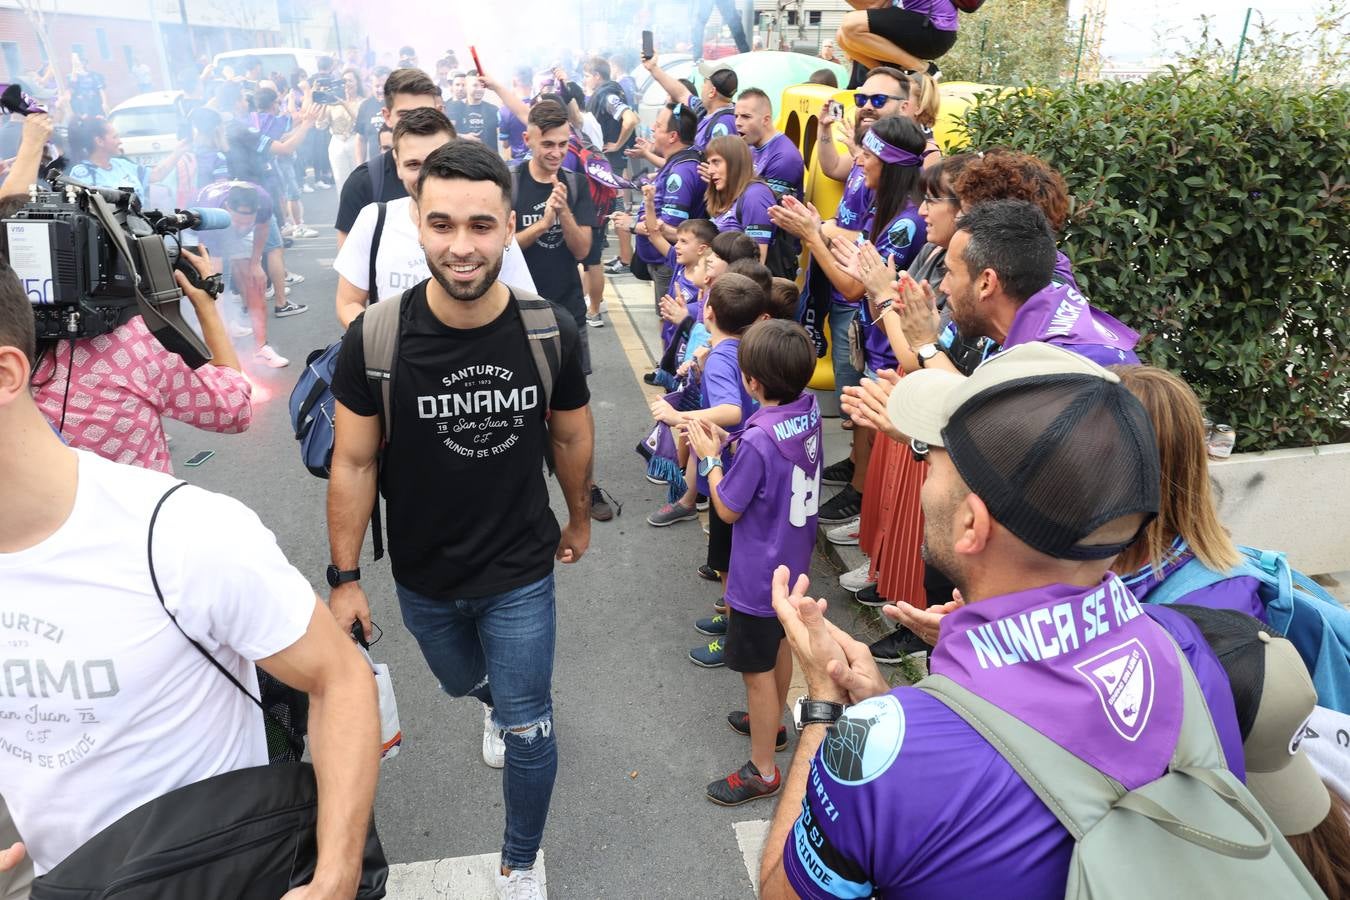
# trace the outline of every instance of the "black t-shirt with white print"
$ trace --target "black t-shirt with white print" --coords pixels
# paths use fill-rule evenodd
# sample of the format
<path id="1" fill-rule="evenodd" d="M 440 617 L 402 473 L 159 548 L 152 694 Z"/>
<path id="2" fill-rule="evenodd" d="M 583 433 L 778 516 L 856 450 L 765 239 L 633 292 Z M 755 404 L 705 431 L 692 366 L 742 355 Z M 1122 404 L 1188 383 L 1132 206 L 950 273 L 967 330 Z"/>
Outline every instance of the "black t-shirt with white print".
<path id="1" fill-rule="evenodd" d="M 562 223 L 560 218 L 530 246 L 523 248 L 523 255 L 539 294 L 568 310 L 579 324 L 586 311 L 586 303 L 581 278 L 577 267 L 578 259 L 567 246 Z M 517 233 L 524 231 L 539 220 L 552 193 L 554 185 L 534 180 L 527 161 L 517 168 L 518 188 L 514 206 Z M 596 211 L 585 176 L 565 175 L 560 171 L 559 178 L 567 178 L 569 207 L 578 224 L 591 228 L 596 225 Z"/>
<path id="2" fill-rule="evenodd" d="M 495 321 L 473 330 L 452 329 L 437 319 L 428 306 L 425 281 L 412 290 L 401 311 L 399 357 L 393 379 L 393 434 L 384 452 L 380 486 L 385 500 L 389 553 L 396 582 L 418 593 L 447 600 L 493 595 L 537 581 L 550 573 L 561 531 L 550 506 L 543 464 L 547 436 L 542 390 L 514 300 Z M 345 334 L 331 386 L 338 401 L 360 416 L 377 414 L 377 390 L 366 376 L 362 337 L 364 314 L 355 319 Z M 571 316 L 556 310 L 562 341 L 562 362 L 550 403 L 552 410 L 576 410 L 590 401 L 578 351 L 578 332 Z"/>

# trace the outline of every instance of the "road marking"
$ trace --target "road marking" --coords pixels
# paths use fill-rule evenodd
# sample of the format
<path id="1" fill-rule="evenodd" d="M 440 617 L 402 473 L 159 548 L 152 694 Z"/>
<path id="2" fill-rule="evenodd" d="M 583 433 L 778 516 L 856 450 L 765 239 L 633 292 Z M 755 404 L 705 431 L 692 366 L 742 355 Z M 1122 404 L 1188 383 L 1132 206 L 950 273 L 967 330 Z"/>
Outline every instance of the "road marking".
<path id="1" fill-rule="evenodd" d="M 762 853 L 770 824 L 770 820 L 754 820 L 733 823 L 735 834 L 752 887 L 752 896 L 759 897 L 759 872 Z"/>
<path id="2" fill-rule="evenodd" d="M 468 856 L 390 865 L 386 896 L 392 900 L 496 900 L 495 876 L 499 870 L 500 856 L 497 852 L 473 856 Z M 544 854 L 541 850 L 535 865 L 542 881 L 546 882 Z"/>
<path id="3" fill-rule="evenodd" d="M 614 328 L 622 349 L 639 387 L 650 400 L 660 396 L 664 391 L 645 384 L 642 379 L 642 375 L 653 370 L 658 362 L 652 355 L 641 336 L 624 294 L 611 278 L 607 278 L 607 300 L 611 301 L 610 323 Z M 621 315 L 613 306 L 623 309 Z"/>

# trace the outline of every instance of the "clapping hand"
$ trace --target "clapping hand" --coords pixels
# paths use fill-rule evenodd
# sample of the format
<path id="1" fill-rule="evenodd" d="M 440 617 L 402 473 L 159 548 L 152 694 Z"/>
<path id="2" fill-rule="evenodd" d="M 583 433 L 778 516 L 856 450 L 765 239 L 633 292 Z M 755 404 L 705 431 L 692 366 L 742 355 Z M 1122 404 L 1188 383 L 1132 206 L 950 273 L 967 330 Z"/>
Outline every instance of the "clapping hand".
<path id="1" fill-rule="evenodd" d="M 959 589 L 954 589 L 952 593 L 953 599 L 946 603 L 920 610 L 905 602 L 885 605 L 882 609 L 883 614 L 912 631 L 931 646 L 935 646 L 940 636 L 940 629 L 942 622 L 947 615 L 966 604 Z"/>
<path id="2" fill-rule="evenodd" d="M 930 343 L 936 343 L 940 335 L 941 317 L 936 305 L 936 295 L 928 281 L 917 282 L 907 272 L 900 275 L 898 284 L 902 306 L 900 316 L 902 331 L 911 348 L 917 348 Z"/>
<path id="3" fill-rule="evenodd" d="M 688 317 L 688 307 L 668 294 L 662 297 L 659 306 L 661 319 L 674 325 L 678 325 Z"/>
<path id="4" fill-rule="evenodd" d="M 897 441 L 902 441 L 906 438 L 896 429 L 889 416 L 887 405 L 890 393 L 899 380 L 899 375 L 893 370 L 878 371 L 876 379 L 863 379 L 858 386 L 848 386 L 843 389 L 840 408 L 858 425 L 877 430 Z"/>
<path id="5" fill-rule="evenodd" d="M 868 647 L 845 633 L 825 618 L 826 601 L 805 596 L 810 581 L 803 573 L 789 591 L 790 572 L 786 566 L 778 566 L 774 573 L 772 583 L 773 606 L 806 678 L 810 698 L 818 700 L 855 703 L 886 692 L 890 688 L 871 657 Z"/>
<path id="6" fill-rule="evenodd" d="M 718 456 L 727 439 L 727 432 L 715 424 L 704 420 L 692 419 L 686 425 L 683 430 L 691 446 L 698 457 L 707 458 Z"/>
<path id="7" fill-rule="evenodd" d="M 857 278 L 863 284 L 865 292 L 871 297 L 876 297 L 893 288 L 897 278 L 893 254 L 884 260 L 875 246 L 868 240 L 858 246 L 857 265 Z"/>
<path id="8" fill-rule="evenodd" d="M 811 204 L 804 204 L 791 195 L 786 195 L 780 204 L 768 208 L 768 215 L 773 225 L 784 230 L 803 241 L 807 241 L 821 230 L 822 222 L 817 209 Z"/>

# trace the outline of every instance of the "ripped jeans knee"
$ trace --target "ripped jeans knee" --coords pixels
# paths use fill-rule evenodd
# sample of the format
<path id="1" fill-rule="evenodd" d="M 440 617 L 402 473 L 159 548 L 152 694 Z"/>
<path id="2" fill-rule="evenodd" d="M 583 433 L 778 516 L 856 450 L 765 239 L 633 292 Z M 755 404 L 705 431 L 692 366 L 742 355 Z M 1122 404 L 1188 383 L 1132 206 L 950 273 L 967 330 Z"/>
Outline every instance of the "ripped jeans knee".
<path id="1" fill-rule="evenodd" d="M 550 740 L 553 735 L 553 722 L 550 716 L 540 720 L 523 726 L 504 729 L 504 736 L 509 747 L 513 742 L 524 748 L 533 747 L 537 742 Z"/>

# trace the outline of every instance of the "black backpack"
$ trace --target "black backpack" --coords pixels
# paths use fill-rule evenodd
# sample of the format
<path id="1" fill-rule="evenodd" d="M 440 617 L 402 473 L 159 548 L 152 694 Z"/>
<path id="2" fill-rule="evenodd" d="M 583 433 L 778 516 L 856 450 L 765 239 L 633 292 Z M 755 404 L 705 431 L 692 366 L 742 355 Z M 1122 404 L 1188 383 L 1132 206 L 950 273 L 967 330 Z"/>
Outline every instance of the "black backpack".
<path id="1" fill-rule="evenodd" d="M 765 264 L 773 276 L 786 278 L 795 281 L 797 277 L 801 252 L 800 242 L 792 235 L 780 228 L 774 227 L 766 253 Z M 746 199 L 744 191 L 736 204 L 736 220 L 744 227 L 743 214 L 743 206 Z M 775 201 L 781 201 L 782 196 L 774 192 Z"/>

